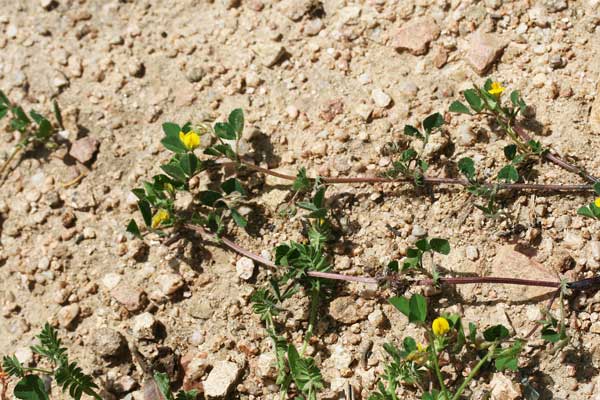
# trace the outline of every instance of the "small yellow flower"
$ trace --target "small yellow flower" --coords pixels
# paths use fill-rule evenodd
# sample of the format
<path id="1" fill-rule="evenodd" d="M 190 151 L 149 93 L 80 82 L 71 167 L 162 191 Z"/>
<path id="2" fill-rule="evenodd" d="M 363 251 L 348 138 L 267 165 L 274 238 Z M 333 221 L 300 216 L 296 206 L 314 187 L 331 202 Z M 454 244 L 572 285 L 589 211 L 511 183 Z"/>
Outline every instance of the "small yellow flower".
<path id="1" fill-rule="evenodd" d="M 194 131 L 190 131 L 186 133 L 182 131 L 179 132 L 179 137 L 181 141 L 188 150 L 192 150 L 200 146 L 200 136 Z"/>
<path id="2" fill-rule="evenodd" d="M 427 351 L 428 347 L 429 346 L 424 346 L 423 344 L 419 343 L 417 343 L 417 351 L 419 352 L 423 352 Z"/>
<path id="3" fill-rule="evenodd" d="M 594 202 L 595 206 L 599 208 L 600 208 L 600 197 L 598 197 Z"/>
<path id="4" fill-rule="evenodd" d="M 498 97 L 502 94 L 505 89 L 501 84 L 500 82 L 492 82 L 491 87 L 492 88 L 488 90 L 488 93 L 494 96 Z"/>
<path id="5" fill-rule="evenodd" d="M 170 212 L 164 209 L 159 209 L 153 217 L 152 219 L 152 223 L 151 225 L 152 229 L 156 229 L 158 227 L 164 222 L 170 219 Z"/>
<path id="6" fill-rule="evenodd" d="M 432 330 L 435 336 L 442 336 L 449 332 L 450 328 L 449 323 L 446 319 L 442 317 L 438 317 L 433 321 L 432 326 Z"/>

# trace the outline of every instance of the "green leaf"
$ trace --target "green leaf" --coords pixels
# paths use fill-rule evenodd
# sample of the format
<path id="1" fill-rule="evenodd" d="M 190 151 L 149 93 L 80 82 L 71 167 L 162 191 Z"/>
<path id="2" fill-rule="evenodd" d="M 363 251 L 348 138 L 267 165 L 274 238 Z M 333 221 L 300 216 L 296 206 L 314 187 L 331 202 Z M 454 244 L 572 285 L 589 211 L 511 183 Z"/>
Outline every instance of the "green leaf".
<path id="1" fill-rule="evenodd" d="M 596 182 L 595 184 L 594 182 L 593 188 L 596 194 L 596 195 L 600 196 L 600 182 Z"/>
<path id="2" fill-rule="evenodd" d="M 302 391 L 305 396 L 308 394 L 313 394 L 307 397 L 307 400 L 316 400 L 316 392 L 324 386 L 321 374 L 313 359 L 309 357 L 305 358 L 301 358 L 294 345 L 290 344 L 287 351 L 291 375 L 298 388 Z"/>
<path id="3" fill-rule="evenodd" d="M 127 232 L 131 233 L 135 236 L 141 239 L 142 238 L 140 230 L 135 220 L 133 219 L 131 219 L 128 224 L 126 230 Z"/>
<path id="4" fill-rule="evenodd" d="M 459 171 L 464 175 L 470 180 L 472 180 L 473 179 L 475 175 L 475 171 L 474 162 L 471 158 L 467 157 L 466 157 L 459 160 L 458 165 Z"/>
<path id="5" fill-rule="evenodd" d="M 10 106 L 11 104 L 8 98 L 3 91 L 0 90 L 0 104 L 3 104 L 7 106 Z"/>
<path id="6" fill-rule="evenodd" d="M 179 136 L 167 136 L 161 140 L 161 144 L 166 148 L 171 151 L 179 154 L 187 152 L 187 149 L 180 139 Z"/>
<path id="7" fill-rule="evenodd" d="M 152 224 L 152 214 L 149 202 L 146 200 L 142 200 L 138 201 L 138 207 L 141 213 L 143 218 L 146 225 L 146 226 L 150 227 Z"/>
<path id="8" fill-rule="evenodd" d="M 594 214 L 588 206 L 582 206 L 577 210 L 577 214 L 591 218 L 595 218 Z"/>
<path id="9" fill-rule="evenodd" d="M 427 316 L 427 302 L 424 296 L 418 294 L 414 294 L 410 300 L 410 314 L 409 321 L 412 322 L 418 321 L 419 322 L 424 322 Z"/>
<path id="10" fill-rule="evenodd" d="M 173 395 L 171 391 L 169 378 L 167 374 L 165 373 L 155 372 L 154 375 L 154 379 L 161 393 L 162 393 L 166 400 L 173 400 Z"/>
<path id="11" fill-rule="evenodd" d="M 13 107 L 12 111 L 16 118 L 21 121 L 27 125 L 32 122 L 31 121 L 24 111 L 21 106 L 15 106 L 17 107 Z"/>
<path id="12" fill-rule="evenodd" d="M 432 238 L 430 241 L 430 245 L 433 251 L 444 255 L 448 255 L 450 253 L 451 249 L 449 242 L 445 239 L 437 238 Z"/>
<path id="13" fill-rule="evenodd" d="M 180 126 L 177 124 L 170 122 L 166 122 L 162 124 L 162 128 L 166 136 L 170 138 L 175 138 L 179 139 L 179 134 L 181 130 Z"/>
<path id="14" fill-rule="evenodd" d="M 391 304 L 403 314 L 408 318 L 409 316 L 410 318 L 410 307 L 409 300 L 406 298 L 402 296 L 394 296 L 396 297 L 392 297 L 387 301 Z"/>
<path id="15" fill-rule="evenodd" d="M 232 218 L 237 225 L 242 228 L 245 228 L 247 225 L 247 221 L 236 209 L 232 208 L 230 210 Z"/>
<path id="16" fill-rule="evenodd" d="M 500 181 L 503 181 L 507 183 L 513 183 L 519 180 L 519 175 L 517 170 L 514 166 L 510 165 L 505 165 L 498 173 L 497 179 Z"/>
<path id="17" fill-rule="evenodd" d="M 414 137 L 423 138 L 423 136 L 419 131 L 418 129 L 411 125 L 405 125 L 404 128 L 404 134 L 408 136 Z"/>
<path id="18" fill-rule="evenodd" d="M 416 158 L 418 154 L 414 149 L 410 148 L 401 153 L 401 160 L 405 162 L 411 161 L 412 160 Z"/>
<path id="19" fill-rule="evenodd" d="M 444 123 L 444 121 L 443 116 L 439 113 L 434 113 L 425 118 L 423 122 L 423 127 L 428 133 L 432 131 L 433 129 L 441 127 Z"/>
<path id="20" fill-rule="evenodd" d="M 221 184 L 221 188 L 226 194 L 230 194 L 234 192 L 237 192 L 242 195 L 245 195 L 246 193 L 240 181 L 235 178 L 230 178 Z"/>
<path id="21" fill-rule="evenodd" d="M 22 365 L 18 359 L 14 356 L 4 356 L 2 362 L 2 368 L 8 375 L 18 377 L 24 377 L 25 373 Z"/>
<path id="22" fill-rule="evenodd" d="M 184 173 L 189 177 L 192 177 L 196 172 L 198 168 L 199 162 L 198 158 L 191 152 L 188 152 L 182 155 L 179 164 Z"/>
<path id="23" fill-rule="evenodd" d="M 501 340 L 505 339 L 509 337 L 509 332 L 507 328 L 502 325 L 499 324 L 491 327 L 487 329 L 483 332 L 483 335 L 486 341 L 490 341 L 491 342 L 497 340 Z"/>
<path id="24" fill-rule="evenodd" d="M 309 190 L 311 186 L 311 182 L 306 173 L 306 168 L 302 167 L 298 170 L 296 177 L 296 178 L 293 183 L 293 190 L 296 191 L 301 191 L 301 192 Z"/>
<path id="25" fill-rule="evenodd" d="M 175 398 L 175 400 L 194 400 L 196 399 L 198 395 L 198 391 L 196 390 L 192 390 L 188 391 L 180 390 L 177 394 Z"/>
<path id="26" fill-rule="evenodd" d="M 476 343 L 477 329 L 476 325 L 472 322 L 470 322 L 469 325 L 469 339 L 472 343 Z"/>
<path id="27" fill-rule="evenodd" d="M 450 112 L 467 114 L 471 115 L 470 111 L 464 104 L 459 101 L 455 101 L 453 102 L 452 102 L 449 108 Z"/>
<path id="28" fill-rule="evenodd" d="M 46 119 L 45 118 L 34 110 L 31 110 L 29 113 L 30 116 L 36 124 L 40 124 L 42 120 Z"/>
<path id="29" fill-rule="evenodd" d="M 60 108 L 56 100 L 54 100 L 53 103 L 53 112 L 56 120 L 59 127 L 64 130 L 64 127 L 62 115 Z"/>
<path id="30" fill-rule="evenodd" d="M 201 191 L 198 196 L 201 203 L 205 205 L 210 207 L 214 207 L 216 202 L 222 198 L 222 197 L 221 193 L 213 191 L 208 190 L 206 191 Z"/>
<path id="31" fill-rule="evenodd" d="M 477 91 L 473 89 L 468 89 L 463 92 L 465 98 L 471 107 L 475 112 L 480 112 L 483 108 L 483 102 L 480 97 Z"/>
<path id="32" fill-rule="evenodd" d="M 240 139 L 242 135 L 244 126 L 244 117 L 243 110 L 238 108 L 233 110 L 229 115 L 228 121 L 230 126 L 231 126 L 237 135 L 237 139 Z"/>
<path id="33" fill-rule="evenodd" d="M 518 371 L 518 358 L 523 346 L 523 342 L 521 340 L 517 340 L 512 346 L 506 349 L 502 349 L 495 354 L 494 353 L 495 362 L 495 366 L 498 371 L 509 370 L 514 371 Z"/>
<path id="34" fill-rule="evenodd" d="M 232 126 L 227 123 L 223 123 L 219 122 L 214 125 L 214 131 L 216 135 L 217 136 L 223 139 L 228 140 L 235 140 L 237 136 L 236 137 L 236 133 L 232 127 Z"/>
<path id="35" fill-rule="evenodd" d="M 16 384 L 13 394 L 17 399 L 28 400 L 49 400 L 49 397 L 46 391 L 44 383 L 42 379 L 36 375 L 27 375 Z"/>
<path id="36" fill-rule="evenodd" d="M 520 95 L 518 91 L 516 90 L 515 90 L 511 92 L 510 97 L 513 106 L 518 107 L 520 104 L 519 99 L 520 101 Z"/>
<path id="37" fill-rule="evenodd" d="M 182 182 L 186 182 L 187 178 L 185 173 L 180 164 L 173 162 L 174 163 L 165 164 L 160 166 L 161 169 L 168 175 L 178 181 Z"/>
<path id="38" fill-rule="evenodd" d="M 38 130 L 36 134 L 36 137 L 40 140 L 45 140 L 49 138 L 52 133 L 52 127 L 50 123 L 47 119 L 43 119 L 39 124 Z"/>
<path id="39" fill-rule="evenodd" d="M 4 118 L 4 116 L 6 116 L 8 112 L 8 107 L 0 105 L 0 119 Z"/>
<path id="40" fill-rule="evenodd" d="M 505 156 L 509 161 L 513 161 L 517 153 L 517 147 L 515 144 L 511 144 L 504 147 L 504 152 Z"/>

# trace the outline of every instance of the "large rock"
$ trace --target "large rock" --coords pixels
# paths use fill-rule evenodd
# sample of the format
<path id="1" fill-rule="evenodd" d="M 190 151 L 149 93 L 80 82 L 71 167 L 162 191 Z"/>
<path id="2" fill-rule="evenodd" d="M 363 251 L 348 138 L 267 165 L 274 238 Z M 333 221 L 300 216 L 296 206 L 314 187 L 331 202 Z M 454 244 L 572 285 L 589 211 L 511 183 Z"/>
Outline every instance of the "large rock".
<path id="1" fill-rule="evenodd" d="M 466 53 L 467 60 L 479 75 L 485 74 L 502 53 L 505 46 L 506 46 L 504 42 L 494 35 L 480 32 L 476 32 L 471 36 Z"/>
<path id="2" fill-rule="evenodd" d="M 235 363 L 227 361 L 217 361 L 214 365 L 206 380 L 203 385 L 205 395 L 209 398 L 221 399 L 226 397 L 227 395 L 232 389 L 239 377 L 242 369 Z"/>
<path id="3" fill-rule="evenodd" d="M 440 34 L 440 29 L 435 20 L 432 17 L 426 16 L 425 17 L 417 18 L 405 23 L 397 32 L 393 41 L 393 46 L 398 50 L 407 50 L 415 55 L 421 55 L 427 53 L 429 44 L 432 41 L 438 38 Z"/>
<path id="4" fill-rule="evenodd" d="M 522 398 L 522 392 L 519 384 L 511 380 L 511 379 L 500 373 L 495 373 L 490 381 L 490 385 L 492 389 L 491 396 L 492 400 L 516 400 Z"/>
<path id="5" fill-rule="evenodd" d="M 111 290 L 111 295 L 116 301 L 122 305 L 129 311 L 138 311 L 143 307 L 145 298 L 144 299 L 145 292 L 139 288 L 131 286 L 126 283 L 119 283 L 115 288 Z"/>
<path id="6" fill-rule="evenodd" d="M 90 161 L 94 156 L 97 151 L 99 146 L 99 142 L 95 139 L 88 136 L 83 138 L 76 140 L 72 145 L 69 151 L 69 155 L 81 163 L 84 164 Z"/>

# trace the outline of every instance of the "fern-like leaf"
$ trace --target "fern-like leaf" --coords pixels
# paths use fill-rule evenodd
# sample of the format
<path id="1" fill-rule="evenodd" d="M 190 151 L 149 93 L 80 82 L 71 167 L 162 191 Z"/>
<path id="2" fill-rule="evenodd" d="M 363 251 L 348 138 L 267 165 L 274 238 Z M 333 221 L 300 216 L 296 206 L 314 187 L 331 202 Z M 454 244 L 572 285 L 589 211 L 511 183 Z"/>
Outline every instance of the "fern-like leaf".
<path id="1" fill-rule="evenodd" d="M 40 341 L 40 345 L 32 346 L 32 350 L 36 353 L 49 358 L 53 362 L 57 365 L 67 364 L 66 348 L 61 346 L 61 341 L 58 337 L 57 331 L 48 323 L 46 323 L 41 332 L 37 337 Z"/>
<path id="2" fill-rule="evenodd" d="M 23 367 L 19 360 L 14 356 L 4 356 L 2 363 L 2 369 L 9 375 L 22 378 L 25 374 Z"/>
<path id="3" fill-rule="evenodd" d="M 83 393 L 93 397 L 96 399 L 101 400 L 101 397 L 93 390 L 98 388 L 97 386 L 93 381 L 91 376 L 84 374 L 81 368 L 77 366 L 76 362 L 66 363 L 60 366 L 55 373 L 55 378 L 58 385 L 62 387 L 63 392 L 68 391 L 71 397 L 76 400 L 80 400 Z"/>
<path id="4" fill-rule="evenodd" d="M 198 392 L 195 390 L 188 391 L 180 390 L 177 394 L 175 398 L 175 400 L 194 400 L 197 398 Z"/>

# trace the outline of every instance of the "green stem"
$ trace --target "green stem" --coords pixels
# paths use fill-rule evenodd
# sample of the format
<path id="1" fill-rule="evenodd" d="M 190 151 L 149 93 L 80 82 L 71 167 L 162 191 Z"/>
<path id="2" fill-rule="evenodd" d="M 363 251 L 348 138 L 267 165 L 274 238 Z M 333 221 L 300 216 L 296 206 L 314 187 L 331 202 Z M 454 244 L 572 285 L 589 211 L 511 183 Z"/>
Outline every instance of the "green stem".
<path id="1" fill-rule="evenodd" d="M 444 394 L 445 399 L 450 399 L 449 393 L 444 383 L 444 380 L 439 366 L 438 355 L 437 350 L 435 344 L 435 339 L 432 337 L 430 337 L 431 347 L 430 345 L 431 351 L 431 355 L 434 366 L 435 373 L 440 385 L 440 388 Z"/>
<path id="2" fill-rule="evenodd" d="M 454 395 L 451 400 L 458 400 L 465 389 L 470 382 L 475 376 L 481 368 L 489 359 L 492 355 L 496 345 L 492 345 L 489 349 L 487 354 L 481 359 L 469 374 L 460 386 L 457 391 Z"/>
<path id="3" fill-rule="evenodd" d="M 309 322 L 304 340 L 303 346 L 300 355 L 303 356 L 305 352 L 308 345 L 309 341 L 313 334 L 314 328 L 316 321 L 319 302 L 319 284 L 311 289 L 310 302 L 310 311 Z"/>
<path id="4" fill-rule="evenodd" d="M 17 145 L 9 157 L 4 163 L 0 169 L 0 176 L 2 176 L 4 172 L 11 162 L 15 157 L 22 149 L 22 147 Z"/>
<path id="5" fill-rule="evenodd" d="M 54 373 L 54 371 L 47 370 L 38 368 L 23 368 L 23 371 L 28 372 L 36 372 L 45 374 L 49 375 L 53 375 Z"/>

